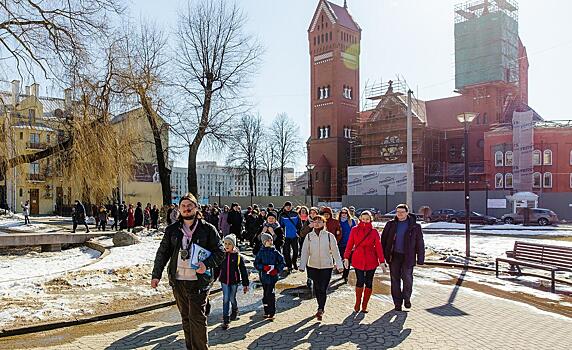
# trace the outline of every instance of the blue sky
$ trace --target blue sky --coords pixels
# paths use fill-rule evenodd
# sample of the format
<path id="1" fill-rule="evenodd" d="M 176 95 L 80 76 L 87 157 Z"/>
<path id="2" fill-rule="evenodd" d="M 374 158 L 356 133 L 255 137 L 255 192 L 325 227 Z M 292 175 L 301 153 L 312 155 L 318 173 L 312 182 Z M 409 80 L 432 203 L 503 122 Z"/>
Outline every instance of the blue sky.
<path id="1" fill-rule="evenodd" d="M 360 77 L 362 88 L 367 82 L 394 79 L 397 74 L 403 76 L 419 98 L 426 100 L 451 96 L 454 88 L 454 64 L 453 9 L 458 0 L 348 0 L 349 11 L 362 28 Z M 307 29 L 318 0 L 241 0 L 237 2 L 248 17 L 247 30 L 259 38 L 266 50 L 263 61 L 248 93 L 255 104 L 255 111 L 259 112 L 268 124 L 277 113 L 285 112 L 299 124 L 303 141 L 308 138 L 310 129 L 309 80 L 309 58 L 307 36 Z M 529 104 L 546 119 L 570 119 L 572 114 L 563 102 L 567 99 L 569 84 L 572 80 L 572 70 L 567 65 L 572 55 L 572 22 L 569 17 L 572 12 L 572 2 L 553 0 L 536 1 L 532 0 L 520 0 L 519 5 L 519 33 L 529 55 Z M 138 0 L 131 3 L 131 15 L 135 18 L 143 17 L 151 19 L 168 28 L 175 28 L 178 10 L 184 7 L 185 1 L 172 0 L 168 1 Z M 305 160 L 302 156 L 296 168 L 303 167 Z M 204 155 L 201 157 L 215 159 L 216 155 Z M 344 0 L 332 0 L 341 5 Z"/>

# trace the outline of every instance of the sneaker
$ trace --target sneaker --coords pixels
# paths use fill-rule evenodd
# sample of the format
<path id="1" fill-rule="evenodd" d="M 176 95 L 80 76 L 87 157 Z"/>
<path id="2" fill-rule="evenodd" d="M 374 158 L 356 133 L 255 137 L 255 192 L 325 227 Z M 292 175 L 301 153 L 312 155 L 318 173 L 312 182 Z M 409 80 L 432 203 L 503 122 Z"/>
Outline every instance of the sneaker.
<path id="1" fill-rule="evenodd" d="M 411 307 L 411 301 L 409 300 L 405 300 L 404 303 L 405 308 L 410 309 Z"/>
<path id="2" fill-rule="evenodd" d="M 238 316 L 238 310 L 232 310 L 230 317 L 230 320 L 233 321 L 237 320 Z"/>
<path id="3" fill-rule="evenodd" d="M 322 321 L 323 310 L 322 312 L 322 310 L 318 310 L 316 314 L 315 315 L 315 316 L 318 321 Z"/>
<path id="4" fill-rule="evenodd" d="M 229 328 L 229 324 L 227 323 L 223 323 L 221 327 L 222 327 L 223 330 L 227 330 Z"/>

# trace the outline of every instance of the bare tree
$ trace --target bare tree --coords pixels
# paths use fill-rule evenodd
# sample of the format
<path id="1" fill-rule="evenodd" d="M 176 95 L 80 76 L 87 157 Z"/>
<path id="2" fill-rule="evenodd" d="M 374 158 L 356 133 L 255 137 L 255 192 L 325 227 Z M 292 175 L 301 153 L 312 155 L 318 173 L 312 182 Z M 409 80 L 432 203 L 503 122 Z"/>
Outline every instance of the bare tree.
<path id="1" fill-rule="evenodd" d="M 247 115 L 241 117 L 238 124 L 234 130 L 229 141 L 229 147 L 231 151 L 227 159 L 227 164 L 233 166 L 238 166 L 240 169 L 244 169 L 248 177 L 249 189 L 251 197 L 256 195 L 256 181 L 257 163 L 258 151 L 262 135 L 262 121 L 260 116 Z"/>
<path id="2" fill-rule="evenodd" d="M 296 159 L 303 151 L 299 133 L 300 133 L 298 125 L 290 119 L 286 113 L 280 113 L 274 120 L 271 126 L 271 135 L 272 141 L 276 143 L 276 155 L 278 163 L 278 167 L 280 172 L 280 196 L 284 196 L 284 169 L 289 165 L 293 165 Z"/>
<path id="3" fill-rule="evenodd" d="M 177 50 L 178 81 L 187 105 L 185 114 L 174 128 L 188 145 L 188 188 L 193 193 L 198 193 L 196 166 L 196 160 L 199 149 L 204 140 L 218 146 L 225 142 L 230 134 L 231 122 L 234 116 L 242 112 L 244 105 L 244 91 L 259 61 L 262 50 L 257 40 L 244 33 L 245 18 L 236 5 L 228 6 L 224 0 L 199 0 L 190 4 L 180 17 L 177 34 L 178 41 Z"/>
<path id="4" fill-rule="evenodd" d="M 110 15 L 123 13 L 124 8 L 121 4 L 123 0 L 79 0 L 75 1 L 63 0 L 38 1 L 26 0 L 13 1 L 0 1 L 0 14 L 1 18 L 0 27 L 0 60 L 9 58 L 8 63 L 15 62 L 17 72 L 22 77 L 24 72 L 33 75 L 35 69 L 39 68 L 47 78 L 50 75 L 58 77 L 54 72 L 54 67 L 62 66 L 67 67 L 78 61 L 84 55 L 89 41 L 100 37 L 106 32 L 111 21 Z"/>
<path id="5" fill-rule="evenodd" d="M 156 26 L 142 21 L 136 30 L 125 30 L 120 42 L 119 59 L 119 67 L 116 76 L 117 89 L 126 97 L 136 99 L 146 117 L 153 135 L 152 146 L 155 150 L 159 177 L 162 189 L 163 205 L 168 205 L 172 202 L 171 195 L 171 185 L 170 181 L 171 171 L 168 164 L 168 144 L 164 144 L 164 137 L 169 131 L 169 124 L 159 115 L 159 110 L 163 104 L 161 97 L 161 90 L 168 84 L 166 67 L 168 62 L 166 37 Z M 130 24 L 128 28 L 134 28 Z"/>
<path id="6" fill-rule="evenodd" d="M 262 171 L 267 178 L 268 182 L 268 186 L 267 191 L 268 196 L 272 196 L 272 177 L 277 170 L 277 149 L 276 144 L 268 134 L 263 134 L 262 141 L 258 151 L 259 159 L 258 161 L 261 167 Z"/>

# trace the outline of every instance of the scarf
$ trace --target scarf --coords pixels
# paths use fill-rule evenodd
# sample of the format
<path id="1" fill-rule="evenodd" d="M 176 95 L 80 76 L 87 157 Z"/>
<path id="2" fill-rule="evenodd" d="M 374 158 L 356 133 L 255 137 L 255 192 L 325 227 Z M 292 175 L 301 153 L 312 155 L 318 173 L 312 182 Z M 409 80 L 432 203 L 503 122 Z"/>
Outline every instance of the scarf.
<path id="1" fill-rule="evenodd" d="M 275 229 L 280 228 L 280 224 L 277 222 L 273 223 L 275 224 L 270 224 L 267 222 L 266 222 L 262 225 L 266 227 L 270 227 L 274 230 L 277 230 Z"/>

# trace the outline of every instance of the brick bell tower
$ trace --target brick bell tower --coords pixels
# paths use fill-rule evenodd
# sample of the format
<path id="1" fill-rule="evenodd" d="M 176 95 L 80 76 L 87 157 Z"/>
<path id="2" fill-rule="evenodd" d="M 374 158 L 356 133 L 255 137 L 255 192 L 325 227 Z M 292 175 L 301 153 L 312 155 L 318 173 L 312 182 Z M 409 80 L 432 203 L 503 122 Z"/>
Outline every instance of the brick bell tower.
<path id="1" fill-rule="evenodd" d="M 359 112 L 359 64 L 361 29 L 348 12 L 346 0 L 343 7 L 326 0 L 320 0 L 313 16 L 308 32 L 311 74 L 311 135 L 308 141 L 308 163 L 316 165 L 312 173 L 314 195 L 329 200 L 341 200 L 341 196 L 346 193 L 347 175 L 350 147 L 349 143 L 352 126 Z"/>

